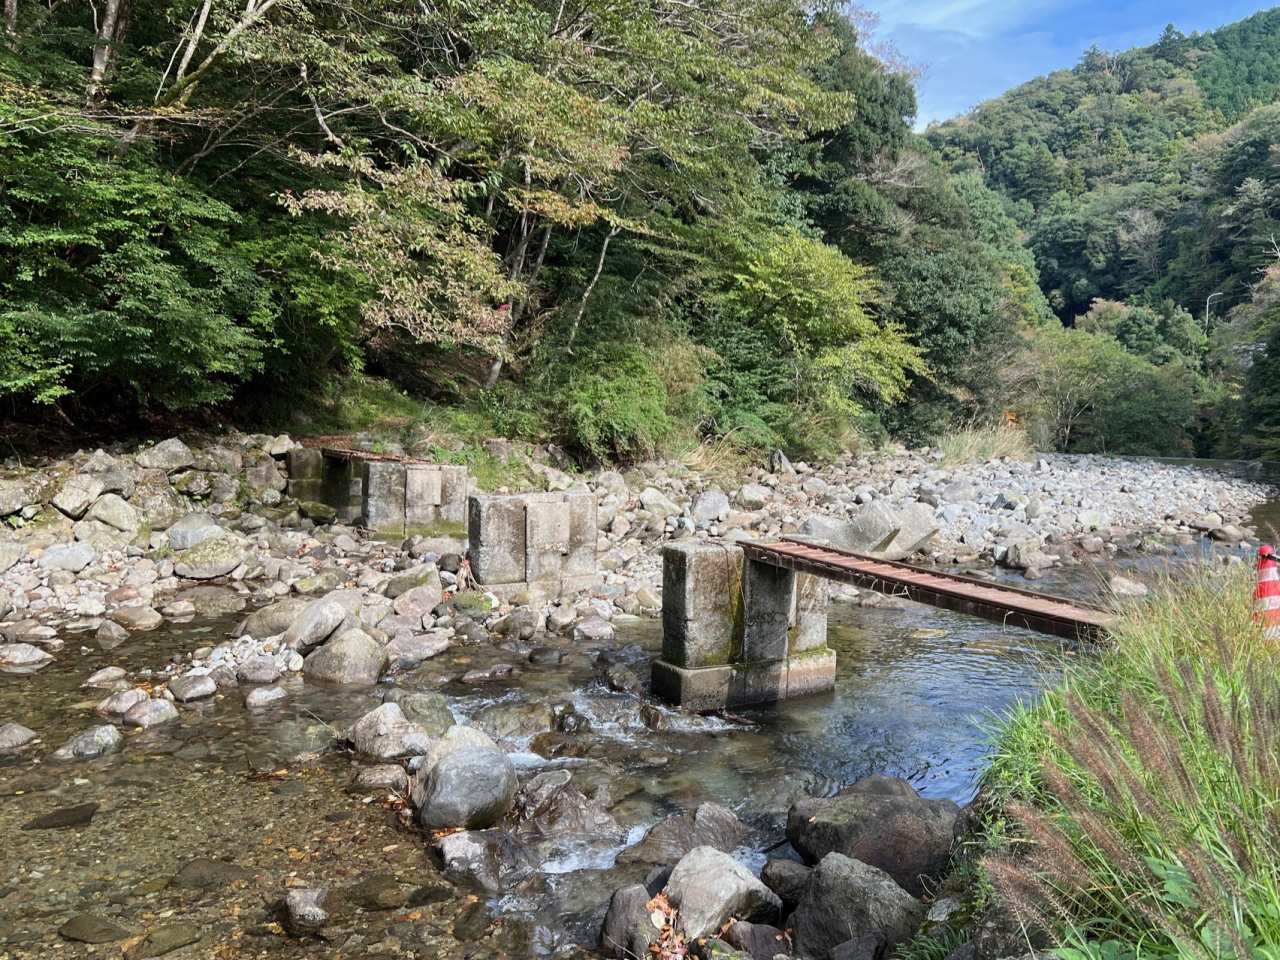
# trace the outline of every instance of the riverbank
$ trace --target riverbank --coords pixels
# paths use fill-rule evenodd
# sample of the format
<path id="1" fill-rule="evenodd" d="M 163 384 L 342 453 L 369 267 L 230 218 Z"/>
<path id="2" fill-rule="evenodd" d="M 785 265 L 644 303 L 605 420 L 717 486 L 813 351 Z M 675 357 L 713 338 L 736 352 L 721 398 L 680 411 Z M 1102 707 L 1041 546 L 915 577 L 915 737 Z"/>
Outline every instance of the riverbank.
<path id="1" fill-rule="evenodd" d="M 1070 948 L 1085 956 L 1175 956 L 1207 946 L 1210 955 L 1260 955 L 1280 944 L 1280 929 L 1273 908 L 1278 891 L 1274 866 L 1280 843 L 1273 802 L 1279 785 L 1274 754 L 1280 708 L 1276 645 L 1265 641 L 1252 616 L 1253 571 L 1237 568 L 1202 569 L 1163 581 L 1147 601 L 1122 613 L 1110 643 L 1097 659 L 1076 663 L 1042 696 L 1011 711 L 995 733 L 996 747 L 953 874 L 941 890 L 949 911 L 924 928 L 921 957 L 938 941 L 955 945 L 965 957 L 1025 954 L 1027 946 Z"/>
<path id="2" fill-rule="evenodd" d="M 669 462 L 583 476 L 534 459 L 517 464 L 552 490 L 587 484 L 598 504 L 600 585 L 545 602 L 468 590 L 464 543 L 447 538 L 378 541 L 287 495 L 288 436 L 167 440 L 139 451 L 101 451 L 9 471 L 0 481 L 0 508 L 12 506 L 0 555 L 9 608 L 0 624 L 6 672 L 0 781 L 16 785 L 3 814 L 7 831 L 92 791 L 131 837 L 144 822 L 164 831 L 182 853 L 136 858 L 159 887 L 134 894 L 136 866 L 121 876 L 106 838 L 95 849 L 108 882 L 68 866 L 80 894 L 43 903 L 49 867 L 26 871 L 0 903 L 15 957 L 69 941 L 58 930 L 72 906 L 110 914 L 135 937 L 157 927 L 165 911 L 192 910 L 178 876 L 188 859 L 227 858 L 245 869 L 246 894 L 197 913 L 205 945 L 255 937 L 332 943 L 358 936 L 359 951 L 419 953 L 467 944 L 473 955 L 518 955 L 538 939 L 559 956 L 595 939 L 609 892 L 677 861 L 702 834 L 679 825 L 701 816 L 717 823 L 714 841 L 758 869 L 794 806 L 815 793 L 831 794 L 871 772 L 937 769 L 916 783 L 963 803 L 980 757 L 959 742 L 974 735 L 965 719 L 982 707 L 1010 703 L 1032 691 L 1050 650 L 939 620 L 904 633 L 892 599 L 845 589 L 831 633 L 845 670 L 837 698 L 752 714 L 753 729 L 672 710 L 649 700 L 645 688 L 661 602 L 660 547 L 671 539 L 771 536 L 862 516 L 869 507 L 897 516 L 928 511 L 937 527 L 916 558 L 982 567 L 1035 556 L 1022 570 L 1054 578 L 1090 555 L 1130 563 L 1195 540 L 1199 527 L 1247 529 L 1247 512 L 1267 488 L 1226 475 L 1158 464 L 1073 458 L 941 468 L 937 451 L 887 451 L 816 468 L 775 457 L 769 468 L 726 474 Z M 278 787 L 312 794 L 322 784 L 332 797 L 307 803 L 337 818 L 366 797 L 384 832 L 365 843 L 407 850 L 383 863 L 362 845 L 355 874 L 322 865 L 291 875 L 287 861 L 325 850 L 309 816 L 248 817 Z M 464 802 L 437 794 L 440 762 L 463 747 L 501 772 L 496 818 L 462 816 L 468 832 L 419 837 L 425 811 Z M 222 822 L 213 794 L 257 824 L 248 843 L 289 846 L 251 855 L 226 843 L 234 835 L 201 820 L 164 827 L 164 807 L 130 784 L 155 784 L 168 769 L 184 777 L 173 801 Z M 936 703 L 941 685 L 957 680 L 951 714 L 906 713 L 912 688 L 851 691 L 859 666 L 878 657 Z M 850 763 L 835 756 L 890 729 L 915 738 Z M 25 855 L 40 865 L 58 859 L 60 841 L 33 830 Z M 351 908 L 349 887 L 371 877 L 388 904 Z M 804 732 L 784 757 L 770 723 Z M 1098 519 L 1097 489 L 1113 491 L 1111 514 Z M 562 918 L 541 934 L 532 919 L 549 910 Z M 865 719 L 878 700 L 902 719 Z M 1228 559 L 1248 548 L 1219 533 Z M 983 658 L 1002 664 L 997 671 L 966 673 Z M 237 906 L 252 922 L 214 918 Z M 703 756 L 726 767 L 710 775 Z M 391 910 L 367 930 L 373 910 Z"/>

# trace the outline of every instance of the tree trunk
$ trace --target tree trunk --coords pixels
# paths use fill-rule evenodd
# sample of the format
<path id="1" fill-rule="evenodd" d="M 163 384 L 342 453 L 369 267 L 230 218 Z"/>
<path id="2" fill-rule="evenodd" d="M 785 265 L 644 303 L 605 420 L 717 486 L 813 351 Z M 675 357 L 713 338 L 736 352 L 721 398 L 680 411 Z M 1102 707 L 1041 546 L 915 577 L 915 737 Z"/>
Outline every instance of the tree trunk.
<path id="1" fill-rule="evenodd" d="M 92 108 L 99 106 L 105 98 L 105 82 L 112 51 L 116 36 L 120 9 L 120 0 L 107 0 L 102 22 L 99 26 L 93 51 L 93 60 L 90 79 L 87 91 L 87 107 Z"/>
<path id="2" fill-rule="evenodd" d="M 17 0 L 5 0 L 4 7 L 5 32 L 6 36 L 11 38 L 16 35 L 16 24 L 18 12 L 18 4 Z M 9 41 L 9 47 L 13 47 L 12 41 Z"/>

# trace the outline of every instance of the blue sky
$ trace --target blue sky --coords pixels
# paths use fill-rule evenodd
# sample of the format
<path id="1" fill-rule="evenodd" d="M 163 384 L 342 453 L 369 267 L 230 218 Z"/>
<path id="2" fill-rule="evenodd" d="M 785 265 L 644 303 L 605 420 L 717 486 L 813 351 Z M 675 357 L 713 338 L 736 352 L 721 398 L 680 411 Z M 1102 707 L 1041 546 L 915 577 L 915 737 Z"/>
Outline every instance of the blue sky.
<path id="1" fill-rule="evenodd" d="M 1253 0 L 868 0 L 866 5 L 880 16 L 877 39 L 891 41 L 914 63 L 928 67 L 919 84 L 921 128 L 930 120 L 949 118 L 1038 75 L 1075 65 L 1083 51 L 1094 44 L 1110 51 L 1153 43 L 1170 21 L 1185 32 L 1202 31 L 1233 22 L 1276 3 Z"/>

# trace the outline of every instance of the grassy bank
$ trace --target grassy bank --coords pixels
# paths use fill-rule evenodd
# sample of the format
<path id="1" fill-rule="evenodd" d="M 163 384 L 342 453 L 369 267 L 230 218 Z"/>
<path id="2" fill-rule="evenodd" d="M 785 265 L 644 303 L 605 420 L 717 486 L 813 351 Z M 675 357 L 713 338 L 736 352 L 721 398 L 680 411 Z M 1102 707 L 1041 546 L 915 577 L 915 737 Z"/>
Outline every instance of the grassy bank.
<path id="1" fill-rule="evenodd" d="M 996 755 L 985 780 L 989 827 L 977 857 L 981 873 L 1009 915 L 1067 958 L 1189 957 L 1280 957 L 1280 760 L 1280 683 L 1276 645 L 1266 645 L 1251 618 L 1254 572 L 1247 566 L 1198 570 L 1164 582 L 1149 600 L 1125 613 L 1102 657 L 1070 670 L 1062 684 L 1037 702 L 1010 713 L 1000 732 Z"/>

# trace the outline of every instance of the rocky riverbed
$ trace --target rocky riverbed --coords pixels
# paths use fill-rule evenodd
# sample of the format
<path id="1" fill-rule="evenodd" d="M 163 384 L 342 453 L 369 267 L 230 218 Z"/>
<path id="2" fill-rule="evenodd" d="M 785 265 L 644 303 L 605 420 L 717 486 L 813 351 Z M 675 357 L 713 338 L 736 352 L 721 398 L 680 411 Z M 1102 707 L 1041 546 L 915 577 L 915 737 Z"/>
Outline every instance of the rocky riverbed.
<path id="1" fill-rule="evenodd" d="M 635 940 L 638 897 L 693 915 L 682 899 L 705 872 L 740 875 L 742 889 L 706 912 L 704 937 L 732 917 L 765 924 L 733 949 L 770 958 L 771 925 L 802 906 L 804 956 L 836 956 L 824 903 L 870 883 L 904 917 L 918 914 L 911 870 L 889 881 L 827 857 L 834 852 L 858 865 L 876 859 L 851 841 L 822 850 L 790 835 L 796 867 L 769 867 L 761 887 L 757 855 L 809 793 L 847 788 L 868 769 L 836 768 L 838 783 L 807 775 L 803 749 L 769 785 L 738 772 L 721 790 L 694 789 L 698 754 L 735 744 L 741 770 L 768 770 L 776 742 L 725 720 L 687 715 L 648 701 L 645 688 L 661 598 L 660 545 L 670 539 L 814 535 L 857 549 L 1050 580 L 1087 558 L 1127 561 L 1182 552 L 1210 536 L 1232 560 L 1251 548 L 1250 509 L 1270 494 L 1266 485 L 1191 467 L 1085 456 L 942 468 L 938 451 L 887 451 L 814 467 L 775 455 L 767 467 L 730 476 L 659 463 L 582 475 L 535 463 L 547 489 L 587 484 L 598 499 L 600 586 L 546 603 L 487 595 L 470 584 L 465 542 L 444 538 L 383 542 L 336 523 L 324 505 L 287 497 L 289 437 L 239 436 L 103 451 L 5 470 L 1 476 L 0 669 L 9 674 L 0 712 L 0 825 L 6 837 L 49 814 L 57 824 L 28 832 L 0 895 L 0 956 L 73 955 L 86 942 L 126 944 L 126 956 L 247 955 L 262 950 L 439 956 L 563 954 L 595 939 L 611 893 L 632 878 L 608 928 Z M 834 598 L 885 611 L 899 602 L 841 587 Z M 154 849 L 119 849 L 111 835 L 158 838 Z M 610 879 L 566 886 L 556 878 L 603 870 Z M 814 896 L 802 897 L 801 859 L 815 866 Z M 539 905 L 555 901 L 564 923 L 538 924 Z M 917 644 L 945 643 L 949 629 L 924 627 Z M 1010 656 L 1006 642 L 971 638 L 964 645 L 980 656 L 984 642 Z M 946 802 L 919 797 L 894 784 L 899 805 Z M 182 878 L 189 865 L 217 877 L 192 886 Z M 742 795 L 733 812 L 714 801 Z M 74 876 L 74 897 L 57 877 Z M 671 936 L 691 936 L 688 919 Z"/>

